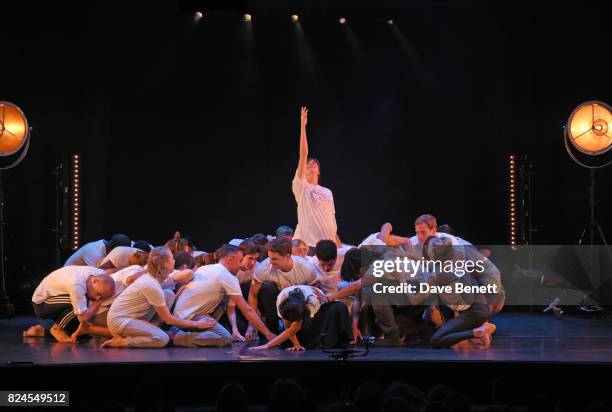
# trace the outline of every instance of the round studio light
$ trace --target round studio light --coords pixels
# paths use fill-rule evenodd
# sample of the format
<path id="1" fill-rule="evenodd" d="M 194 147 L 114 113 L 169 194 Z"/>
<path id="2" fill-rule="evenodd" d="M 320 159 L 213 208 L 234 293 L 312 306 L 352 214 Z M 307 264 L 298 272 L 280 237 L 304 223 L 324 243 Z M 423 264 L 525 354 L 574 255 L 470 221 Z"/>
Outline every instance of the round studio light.
<path id="1" fill-rule="evenodd" d="M 603 154 L 612 148 L 612 130 L 609 129 L 612 125 L 612 108 L 605 103 L 597 101 L 591 101 L 580 104 L 571 114 L 566 125 L 566 130 L 567 138 L 576 149 L 585 154 L 593 156 Z"/>
<path id="2" fill-rule="evenodd" d="M 9 156 L 14 154 L 22 148 L 28 139 L 29 133 L 29 129 L 27 120 L 24 114 L 18 106 L 8 102 L 0 101 L 0 156 Z"/>
<path id="3" fill-rule="evenodd" d="M 295 14 L 291 15 L 291 21 L 293 22 L 297 22 L 299 20 L 299 16 Z"/>
<path id="4" fill-rule="evenodd" d="M 347 19 L 345 17 L 342 17 L 339 19 L 339 23 L 342 24 L 346 24 Z"/>
<path id="5" fill-rule="evenodd" d="M 199 22 L 203 17 L 204 16 L 203 12 L 199 11 L 196 11 L 194 14 L 194 20 L 195 22 Z"/>
<path id="6" fill-rule="evenodd" d="M 245 22 L 249 22 L 253 19 L 252 18 L 251 14 L 244 14 L 243 19 Z"/>

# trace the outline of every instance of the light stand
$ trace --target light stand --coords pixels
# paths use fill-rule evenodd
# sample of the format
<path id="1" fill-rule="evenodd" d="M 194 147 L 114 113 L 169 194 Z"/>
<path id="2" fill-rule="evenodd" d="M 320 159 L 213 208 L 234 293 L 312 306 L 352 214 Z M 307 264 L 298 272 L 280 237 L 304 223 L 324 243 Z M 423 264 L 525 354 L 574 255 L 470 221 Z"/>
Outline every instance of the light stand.
<path id="1" fill-rule="evenodd" d="M 24 159 L 29 149 L 31 128 L 28 125 L 27 119 L 20 108 L 10 102 L 0 101 L 0 158 L 4 157 L 17 156 L 16 160 L 9 160 L 7 165 L 0 165 L 0 317 L 10 317 L 14 312 L 14 305 L 12 304 L 8 295 L 6 283 L 7 275 L 6 271 L 5 230 L 6 223 L 5 219 L 5 210 L 6 204 L 4 196 L 3 177 L 3 172 L 14 167 Z"/>
<path id="2" fill-rule="evenodd" d="M 589 240 L 588 260 L 589 264 L 589 273 L 594 276 L 597 267 L 596 263 L 598 255 L 595 246 L 596 231 L 609 255 L 608 244 L 601 227 L 596 219 L 595 210 L 596 200 L 595 196 L 596 170 L 612 165 L 612 160 L 605 161 L 602 156 L 612 148 L 612 108 L 605 103 L 597 101 L 588 101 L 580 105 L 572 112 L 564 129 L 564 146 L 571 159 L 581 166 L 589 169 L 589 220 L 577 244 L 582 245 L 587 231 Z M 587 312 L 603 310 L 598 306 L 588 306 L 587 296 L 580 308 Z M 601 283 L 601 271 L 599 271 L 599 279 Z"/>

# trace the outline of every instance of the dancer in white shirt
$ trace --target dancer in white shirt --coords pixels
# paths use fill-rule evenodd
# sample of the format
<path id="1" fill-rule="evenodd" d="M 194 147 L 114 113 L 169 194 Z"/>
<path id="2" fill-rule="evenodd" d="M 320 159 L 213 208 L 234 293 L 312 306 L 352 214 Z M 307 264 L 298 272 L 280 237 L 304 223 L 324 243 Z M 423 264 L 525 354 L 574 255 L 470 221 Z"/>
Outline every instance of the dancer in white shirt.
<path id="1" fill-rule="evenodd" d="M 313 255 L 316 244 L 319 240 L 330 239 L 337 242 L 338 247 L 342 246 L 337 235 L 337 228 L 333 195 L 331 190 L 319 185 L 320 171 L 320 164 L 317 159 L 308 157 L 308 146 L 306 132 L 308 110 L 305 106 L 301 108 L 301 128 L 298 166 L 292 184 L 292 188 L 297 204 L 298 223 L 293 237 L 302 240 L 309 246 L 309 256 Z"/>
<path id="2" fill-rule="evenodd" d="M 179 319 L 170 313 L 170 309 L 174 301 L 174 294 L 169 290 L 163 290 L 161 285 L 174 268 L 174 259 L 170 250 L 166 246 L 154 248 L 149 255 L 147 266 L 147 273 L 141 276 L 127 287 L 114 301 L 109 310 L 107 321 L 109 331 L 113 334 L 113 338 L 103 343 L 102 347 L 131 347 L 160 348 L 165 346 L 169 341 L 169 336 L 158 326 L 162 321 L 170 325 L 175 325 L 183 328 L 206 329 L 214 326 L 216 322 L 208 320 L 195 321 Z"/>

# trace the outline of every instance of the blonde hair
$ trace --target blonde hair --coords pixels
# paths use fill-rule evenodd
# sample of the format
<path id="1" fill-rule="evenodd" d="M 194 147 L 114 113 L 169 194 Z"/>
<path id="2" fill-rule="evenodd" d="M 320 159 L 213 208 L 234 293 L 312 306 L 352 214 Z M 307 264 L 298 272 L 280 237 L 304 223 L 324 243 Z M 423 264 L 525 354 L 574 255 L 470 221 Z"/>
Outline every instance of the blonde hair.
<path id="1" fill-rule="evenodd" d="M 173 268 L 166 268 L 166 262 L 168 258 L 173 256 L 169 248 L 165 246 L 160 246 L 152 249 L 148 256 L 147 269 L 148 273 L 161 283 L 165 280 Z"/>

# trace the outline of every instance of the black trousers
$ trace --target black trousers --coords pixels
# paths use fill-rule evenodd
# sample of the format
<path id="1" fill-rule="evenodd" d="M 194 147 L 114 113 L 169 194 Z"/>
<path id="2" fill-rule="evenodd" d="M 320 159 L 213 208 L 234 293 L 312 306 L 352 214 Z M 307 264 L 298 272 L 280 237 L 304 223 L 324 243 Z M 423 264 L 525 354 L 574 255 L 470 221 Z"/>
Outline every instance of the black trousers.
<path id="1" fill-rule="evenodd" d="M 352 328 L 351 321 L 347 306 L 343 302 L 337 301 L 323 304 L 312 319 L 308 327 L 299 331 L 297 335 L 298 340 L 305 348 L 310 349 L 318 347 L 322 344 L 326 348 L 336 348 L 343 347 L 353 340 Z"/>
<path id="2" fill-rule="evenodd" d="M 275 334 L 279 334 L 279 322 L 280 320 L 277 312 L 276 301 L 280 291 L 276 283 L 270 282 L 264 282 L 261 287 L 258 294 L 258 307 L 265 324 L 270 331 Z"/>
<path id="3" fill-rule="evenodd" d="M 481 303 L 473 303 L 469 308 L 462 312 L 456 317 L 449 320 L 434 333 L 430 340 L 432 348 L 440 348 L 449 347 L 463 340 L 473 338 L 473 329 L 477 328 L 487 321 L 489 317 L 489 305 Z"/>
<path id="4" fill-rule="evenodd" d="M 40 322 L 44 326 L 46 334 L 55 323 L 68 334 L 72 334 L 79 327 L 79 321 L 73 310 L 69 294 L 64 295 L 60 295 L 47 298 L 44 302 L 39 304 L 33 303 L 34 314 L 38 317 Z"/>

